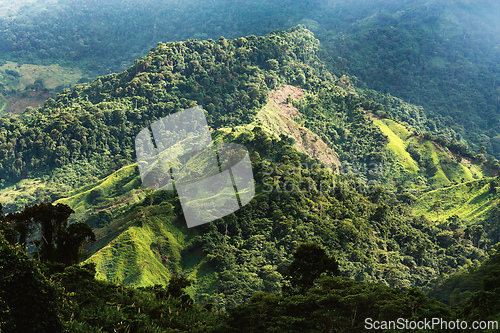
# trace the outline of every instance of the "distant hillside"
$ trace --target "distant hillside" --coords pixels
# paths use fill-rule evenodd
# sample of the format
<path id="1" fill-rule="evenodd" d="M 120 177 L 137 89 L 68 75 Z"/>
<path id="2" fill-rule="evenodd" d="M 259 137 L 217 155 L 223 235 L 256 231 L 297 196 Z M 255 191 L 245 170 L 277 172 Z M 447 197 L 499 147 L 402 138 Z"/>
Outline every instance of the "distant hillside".
<path id="1" fill-rule="evenodd" d="M 396 163 L 391 167 L 401 173 L 394 174 L 392 178 L 397 179 L 402 183 L 414 184 L 420 187 L 436 188 L 483 178 L 486 172 L 493 172 L 486 165 L 482 165 L 478 160 L 471 160 L 463 156 L 452 147 L 443 146 L 441 142 L 436 142 L 430 137 L 423 135 L 410 126 L 401 124 L 391 119 L 380 119 L 374 118 L 373 121 L 388 138 L 387 149 L 395 159 Z M 493 167 L 498 168 L 497 164 Z"/>
<path id="2" fill-rule="evenodd" d="M 331 72 L 339 77 L 350 75 L 357 87 L 374 89 L 389 99 L 392 95 L 422 107 L 425 116 L 417 120 L 421 129 L 470 146 L 477 152 L 484 145 L 489 154 L 499 157 L 500 151 L 498 90 L 500 53 L 498 49 L 500 26 L 497 19 L 500 14 L 500 7 L 495 0 L 468 1 L 464 0 L 412 0 L 401 2 L 386 0 L 364 1 L 237 1 L 220 0 L 203 3 L 197 1 L 167 2 L 128 0 L 96 1 L 66 0 L 62 1 L 24 0 L 12 4 L 8 2 L 0 3 L 0 53 L 3 59 L 12 61 L 18 66 L 45 66 L 58 64 L 65 69 L 47 74 L 58 82 L 56 91 L 79 82 L 126 69 L 135 58 L 139 58 L 158 43 L 194 39 L 203 40 L 223 36 L 230 39 L 250 35 L 266 35 L 278 29 L 287 29 L 301 23 L 314 32 L 322 44 L 321 57 Z M 9 105 L 3 105 L 0 96 L 0 109 L 19 111 L 30 105 L 36 105 L 41 101 L 16 95 Z M 66 69 L 83 70 L 85 75 L 74 80 L 63 79 Z M 7 89 L 0 91 L 5 95 L 13 78 L 0 70 L 0 79 Z M 37 84 L 53 91 L 43 77 Z M 18 83 L 30 79 L 30 75 L 14 79 Z"/>
<path id="3" fill-rule="evenodd" d="M 345 74 L 358 77 L 360 84 L 383 93 L 389 93 L 411 103 L 423 106 L 428 119 L 425 124 L 425 130 L 440 133 L 448 139 L 467 140 L 475 150 L 484 145 L 490 153 L 500 157 L 500 112 L 498 98 L 498 85 L 500 78 L 500 71 L 497 65 L 500 61 L 500 26 L 499 22 L 500 8 L 498 1 L 491 0 L 473 1 L 462 0 L 440 1 L 421 1 L 417 0 L 403 1 L 376 0 L 372 1 L 323 1 L 307 15 L 310 20 L 304 20 L 304 24 L 314 32 L 324 47 L 322 56 L 331 72 L 338 76 Z"/>

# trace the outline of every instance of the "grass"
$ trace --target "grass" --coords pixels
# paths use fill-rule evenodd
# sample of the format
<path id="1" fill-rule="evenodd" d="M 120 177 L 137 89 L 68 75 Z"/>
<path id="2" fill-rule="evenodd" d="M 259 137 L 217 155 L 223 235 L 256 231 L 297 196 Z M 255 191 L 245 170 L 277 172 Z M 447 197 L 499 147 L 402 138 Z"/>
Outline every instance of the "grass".
<path id="1" fill-rule="evenodd" d="M 58 64 L 48 65 L 22 64 L 10 61 L 7 61 L 4 65 L 0 66 L 0 82 L 6 87 L 7 91 L 23 90 L 27 87 L 33 85 L 38 80 L 43 84 L 43 88 L 53 90 L 59 87 L 69 87 L 74 85 L 85 76 L 84 72 L 79 68 L 63 67 Z M 16 76 L 8 74 L 9 71 L 17 72 Z"/>
<path id="2" fill-rule="evenodd" d="M 89 198 L 92 191 L 100 189 L 106 198 L 116 198 L 118 195 L 113 195 L 118 187 L 123 193 L 136 189 L 140 186 L 139 177 L 137 173 L 137 164 L 133 164 L 122 168 L 105 178 L 95 183 L 87 185 L 78 189 L 72 191 L 68 193 L 67 197 L 58 200 L 54 203 L 60 203 L 69 205 L 76 212 L 75 216 L 81 216 L 91 209 L 95 208 L 95 204 L 91 203 Z"/>
<path id="3" fill-rule="evenodd" d="M 383 121 L 388 128 L 394 133 L 402 140 L 406 142 L 412 135 L 412 132 L 407 128 L 404 126 L 392 120 L 388 119 L 384 119 Z"/>
<path id="4" fill-rule="evenodd" d="M 2 180 L 0 188 L 0 194 L 1 202 L 4 207 L 11 207 L 15 206 L 23 208 L 26 205 L 30 205 L 39 201 L 38 194 L 48 188 L 47 182 L 39 178 L 35 178 L 31 179 L 23 179 L 16 183 L 4 182 L 6 181 Z"/>
<path id="5" fill-rule="evenodd" d="M 171 275 L 181 275 L 187 277 L 192 283 L 191 287 L 187 288 L 187 292 L 194 298 L 202 293 L 211 293 L 214 287 L 215 272 L 206 262 L 205 256 L 200 249 L 188 249 L 191 243 L 196 236 L 196 232 L 189 230 L 185 224 L 177 221 L 159 206 L 150 206 L 142 210 L 143 216 L 139 217 L 124 231 L 103 247 L 95 252 L 86 262 L 92 262 L 96 264 L 96 278 L 137 287 L 159 284 L 166 285 Z M 134 225 L 140 221 L 141 226 Z"/>
<path id="6" fill-rule="evenodd" d="M 282 134 L 286 135 L 290 135 L 290 131 L 288 129 L 291 124 L 288 124 L 285 120 L 281 118 L 278 111 L 274 106 L 272 101 L 269 101 L 258 113 L 256 116 L 256 122 L 266 129 L 271 133 L 278 137 Z M 294 125 L 298 128 L 297 124 Z"/>
<path id="7" fill-rule="evenodd" d="M 425 141 L 421 150 L 423 158 L 432 161 L 432 167 L 436 170 L 430 179 L 439 184 L 443 185 L 447 185 L 453 182 L 471 181 L 477 179 L 483 178 L 484 176 L 479 166 L 470 163 L 469 161 L 463 160 L 458 164 L 454 157 L 448 150 L 438 148 L 432 141 Z M 416 138 L 414 142 L 417 142 Z"/>
<path id="8" fill-rule="evenodd" d="M 444 220 L 454 215 L 457 215 L 464 219 L 471 221 L 478 221 L 488 217 L 495 203 L 500 200 L 500 195 L 495 193 L 490 192 L 490 184 L 491 178 L 483 178 L 485 179 L 471 181 L 456 185 L 428 192 L 420 196 L 413 206 L 413 211 L 416 216 L 424 215 L 433 220 L 437 220 L 437 213 L 430 209 L 436 201 L 441 201 L 441 209 L 439 212 L 439 219 Z"/>
<path id="9" fill-rule="evenodd" d="M 480 166 L 474 164 L 467 160 L 462 160 L 461 164 L 469 171 L 472 178 L 473 179 L 479 179 L 484 177 L 485 176 L 483 172 L 480 167 Z"/>
<path id="10" fill-rule="evenodd" d="M 335 152 L 317 135 L 307 128 L 299 124 L 300 120 L 296 117 L 291 118 L 284 111 L 280 111 L 276 105 L 270 100 L 258 113 L 252 125 L 260 126 L 279 139 L 281 134 L 288 136 L 294 139 L 293 145 L 298 151 L 318 159 L 322 162 L 328 165 L 335 165 L 340 168 L 340 162 Z"/>
<path id="11" fill-rule="evenodd" d="M 406 150 L 407 145 L 406 141 L 410 135 L 409 131 L 403 126 L 394 122 L 394 121 L 386 119 L 383 120 L 375 119 L 373 121 L 389 139 L 389 144 L 388 142 L 387 148 L 391 151 L 397 156 L 398 156 L 401 163 L 405 170 L 411 173 L 416 174 L 419 170 L 418 164 L 417 164 Z"/>
<path id="12" fill-rule="evenodd" d="M 149 286 L 157 284 L 166 285 L 171 274 L 167 268 L 162 263 L 150 247 L 155 238 L 154 234 L 149 228 L 131 227 L 87 260 L 86 263 L 91 262 L 96 264 L 96 278 L 113 282 L 134 286 Z"/>
<path id="13" fill-rule="evenodd" d="M 41 65 L 43 64 L 25 64 L 9 61 L 0 62 L 0 82 L 4 90 L 3 95 L 0 95 L 0 115 L 6 113 L 14 116 L 22 113 L 29 107 L 35 108 L 41 106 L 49 98 L 53 97 L 55 93 L 60 91 L 64 88 L 72 87 L 83 78 L 94 74 L 84 72 L 77 67 L 66 67 L 59 64 Z"/>
<path id="14" fill-rule="evenodd" d="M 451 183 L 447 176 L 444 172 L 442 168 L 441 169 L 440 159 L 433 143 L 428 141 L 424 143 L 425 148 L 424 152 L 424 156 L 428 157 L 432 161 L 432 165 L 436 170 L 434 174 L 431 178 L 434 182 L 444 185 Z"/>
<path id="15" fill-rule="evenodd" d="M 86 261 L 96 263 L 97 279 L 138 287 L 159 284 L 166 285 L 171 275 L 182 275 L 188 277 L 193 285 L 186 290 L 194 298 L 203 293 L 211 293 L 215 287 L 215 271 L 207 264 L 205 256 L 200 249 L 192 248 L 191 244 L 198 234 L 192 229 L 188 229 L 184 221 L 180 222 L 173 214 L 172 205 L 167 202 L 152 204 L 144 203 L 143 199 L 153 191 L 142 189 L 137 169 L 137 164 L 133 164 L 122 168 L 104 179 L 69 192 L 67 197 L 56 202 L 67 204 L 76 211 L 76 219 L 85 217 L 88 213 L 106 209 L 113 213 L 113 221 L 103 228 L 95 230 L 98 241 L 88 249 L 91 255 Z M 102 190 L 103 198 L 96 203 L 88 199 L 93 190 Z"/>
<path id="16" fill-rule="evenodd" d="M 405 170 L 411 174 L 424 173 L 430 184 L 437 187 L 446 186 L 456 183 L 470 181 L 483 178 L 484 174 L 479 166 L 474 164 L 467 160 L 463 159 L 458 163 L 454 155 L 446 148 L 441 147 L 437 145 L 432 141 L 426 140 L 413 136 L 413 132 L 401 124 L 389 119 L 374 119 L 374 124 L 378 126 L 384 134 L 388 137 L 389 141 L 386 148 L 399 158 L 399 161 Z M 410 144 L 420 154 L 424 167 L 420 164 L 408 153 Z"/>

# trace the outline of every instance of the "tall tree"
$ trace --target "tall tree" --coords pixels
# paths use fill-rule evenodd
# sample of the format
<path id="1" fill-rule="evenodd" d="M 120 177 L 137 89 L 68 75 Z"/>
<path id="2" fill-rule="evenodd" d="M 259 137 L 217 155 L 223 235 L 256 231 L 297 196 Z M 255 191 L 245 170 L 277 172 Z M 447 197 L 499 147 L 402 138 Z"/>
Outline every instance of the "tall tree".
<path id="1" fill-rule="evenodd" d="M 436 212 L 437 216 L 437 219 L 439 223 L 439 211 L 441 210 L 442 206 L 442 204 L 440 200 L 436 200 L 438 201 L 435 201 L 431 208 L 431 210 Z"/>
<path id="2" fill-rule="evenodd" d="M 90 227 L 84 223 L 74 223 L 68 227 L 68 217 L 75 212 L 69 206 L 62 204 L 42 203 L 27 207 L 21 212 L 9 214 L 5 217 L 6 223 L 19 233 L 18 243 L 25 248 L 30 241 L 35 247 L 36 254 L 40 260 L 47 261 L 55 261 L 60 262 L 66 265 L 70 265 L 78 262 L 80 249 L 84 242 L 95 240 L 95 236 Z"/>
<path id="3" fill-rule="evenodd" d="M 301 243 L 298 247 L 293 256 L 295 258 L 287 268 L 284 275 L 286 285 L 282 288 L 284 292 L 297 292 L 302 293 L 313 287 L 316 280 L 323 275 L 338 276 L 340 275 L 338 264 L 334 257 L 327 254 L 324 248 L 314 243 Z"/>

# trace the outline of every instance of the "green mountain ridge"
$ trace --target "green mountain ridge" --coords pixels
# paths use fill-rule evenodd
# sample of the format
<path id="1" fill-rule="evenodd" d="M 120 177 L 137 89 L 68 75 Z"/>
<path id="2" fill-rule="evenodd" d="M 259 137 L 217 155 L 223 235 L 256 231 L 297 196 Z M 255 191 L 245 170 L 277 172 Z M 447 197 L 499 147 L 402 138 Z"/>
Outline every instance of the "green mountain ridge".
<path id="1" fill-rule="evenodd" d="M 500 9 L 496 1 L 488 0 L 473 3 L 465 0 L 442 1 L 438 0 L 428 1 L 413 0 L 402 2 L 384 0 L 351 2 L 347 1 L 244 1 L 237 4 L 224 0 L 201 4 L 191 1 L 180 3 L 159 4 L 152 1 L 139 4 L 132 0 L 124 1 L 93 2 L 89 7 L 88 1 L 69 0 L 65 1 L 20 1 L 13 5 L 9 3 L 1 4 L 0 23 L 0 52 L 5 59 L 22 64 L 41 66 L 57 63 L 86 72 L 89 77 L 125 70 L 132 60 L 141 56 L 160 41 L 172 41 L 226 37 L 235 38 L 247 35 L 265 35 L 277 29 L 287 29 L 298 24 L 303 24 L 313 31 L 322 44 L 322 57 L 330 71 L 340 77 L 345 74 L 358 77 L 358 85 L 393 95 L 423 107 L 424 117 L 402 119 L 414 126 L 417 122 L 421 129 L 470 146 L 476 151 L 484 145 L 488 152 L 498 157 L 500 139 L 498 133 L 498 47 L 498 24 L 496 18 Z M 15 110 L 22 111 L 24 104 L 20 103 Z"/>
<path id="2" fill-rule="evenodd" d="M 313 240 L 334 254 L 344 275 L 357 280 L 404 288 L 416 286 L 428 288 L 443 274 L 451 274 L 474 260 L 482 260 L 492 245 L 490 235 L 480 235 L 484 242 L 470 242 L 476 235 L 465 232 L 449 239 L 450 225 L 435 226 L 427 217 L 414 217 L 409 204 L 420 191 L 445 185 L 462 177 L 483 176 L 480 167 L 463 161 L 444 166 L 456 156 L 429 138 L 420 140 L 412 129 L 389 119 L 372 119 L 366 114 L 380 111 L 380 104 L 351 88 L 348 77 L 336 78 L 329 74 L 316 54 L 319 44 L 310 31 L 298 27 L 263 37 L 250 36 L 233 40 L 193 41 L 161 44 L 123 73 L 108 75 L 60 94 L 35 112 L 19 119 L 2 121 L 2 172 L 13 182 L 22 177 L 39 177 L 47 189 L 34 193 L 34 200 L 43 196 L 55 197 L 75 210 L 74 221 L 85 221 L 94 228 L 98 240 L 89 250 L 92 255 L 87 262 L 95 263 L 99 279 L 136 286 L 166 284 L 172 275 L 183 275 L 193 281 L 188 292 L 200 303 L 213 303 L 219 308 L 232 307 L 245 301 L 257 291 L 280 292 L 285 267 L 292 261 L 292 253 L 300 242 Z M 133 158 L 133 135 L 152 122 L 169 114 L 199 104 L 204 105 L 215 141 L 243 143 L 250 151 L 257 188 L 257 196 L 239 212 L 192 230 L 186 228 L 178 200 L 173 193 L 142 189 Z M 391 164 L 390 170 L 360 170 L 339 174 L 337 169 L 350 165 L 378 165 Z M 272 107 L 273 93 L 288 88 L 303 91 Z M 316 158 L 331 162 L 336 168 L 321 168 Z M 52 186 L 66 183 L 67 191 L 55 192 Z M 414 193 L 402 190 L 409 184 L 414 187 Z M 1 191 L 16 191 L 14 185 Z M 296 190 L 287 192 L 286 183 Z"/>
<path id="3" fill-rule="evenodd" d="M 405 123 L 402 115 L 422 112 L 420 108 L 355 87 L 348 76 L 337 78 L 328 73 L 317 55 L 320 45 L 311 32 L 301 26 L 267 36 L 160 44 L 123 73 L 104 76 L 61 93 L 34 112 L 15 119 L 0 119 L 0 171 L 8 183 L 0 191 L 11 212 L 32 201 L 47 200 L 69 205 L 75 211 L 69 222 L 83 221 L 92 227 L 97 241 L 85 248 L 90 256 L 79 266 L 52 273 L 48 267 L 37 275 L 40 281 L 50 280 L 67 288 L 59 297 L 70 305 L 61 307 L 60 317 L 76 331 L 89 331 L 90 326 L 105 319 L 108 332 L 127 322 L 128 328 L 147 319 L 156 319 L 159 326 L 172 325 L 186 329 L 193 320 L 216 316 L 224 323 L 214 331 L 276 327 L 275 319 L 261 318 L 260 309 L 273 309 L 277 321 L 289 319 L 314 332 L 324 325 L 359 330 L 362 324 L 348 318 L 354 310 L 389 318 L 396 313 L 413 318 L 415 311 L 408 304 L 419 304 L 418 311 L 449 318 L 456 312 L 467 318 L 479 318 L 478 299 L 494 305 L 496 259 L 494 247 L 498 240 L 498 178 L 489 178 L 495 166 L 481 155 L 471 153 L 455 141 L 446 141 Z M 143 189 L 134 156 L 134 135 L 154 121 L 194 105 L 203 105 L 214 141 L 240 143 L 249 149 L 257 195 L 245 206 L 229 216 L 188 230 L 176 192 Z M 283 286 L 289 282 L 289 268 L 303 242 L 313 242 L 338 264 L 339 277 L 326 274 L 299 294 L 287 294 Z M 488 278 L 480 285 L 452 288 L 466 269 L 474 277 L 481 266 Z M 445 302 L 464 305 L 459 313 L 413 288 L 433 293 Z M 192 285 L 174 289 L 186 277 Z M 13 251 L 1 236 L 3 252 Z M 172 311 L 180 321 L 179 311 L 185 313 L 181 324 L 174 321 Z M 322 323 L 310 319 L 318 316 L 332 318 Z M 496 309 L 487 318 L 498 318 Z M 91 298 L 95 309 L 86 308 Z M 193 330 L 208 331 L 206 325 Z M 103 292 L 92 296 L 91 289 Z M 186 302 L 191 297 L 197 305 Z M 304 314 L 303 306 L 312 310 Z"/>
<path id="4" fill-rule="evenodd" d="M 21 0 L 14 4 L 0 0 L 0 121 L 0 331 L 159 332 L 363 331 L 366 318 L 381 320 L 438 318 L 474 321 L 499 320 L 500 164 L 496 158 L 500 152 L 498 89 L 498 3 L 492 0 L 332 1 L 194 1 L 159 3 L 151 0 L 138 4 L 135 0 L 99 2 L 76 0 Z M 134 137 L 140 130 L 173 113 L 202 104 L 214 142 L 235 142 L 249 149 L 257 194 L 245 207 L 225 217 L 194 228 L 187 228 L 177 193 L 143 188 L 136 161 Z M 17 244 L 8 214 L 42 201 L 68 205 L 75 211 L 69 218 L 70 227 L 84 221 L 94 232 L 97 240 L 85 247 L 86 257 L 79 265 L 64 267 Z M 26 226 L 36 227 L 37 219 L 26 221 Z"/>

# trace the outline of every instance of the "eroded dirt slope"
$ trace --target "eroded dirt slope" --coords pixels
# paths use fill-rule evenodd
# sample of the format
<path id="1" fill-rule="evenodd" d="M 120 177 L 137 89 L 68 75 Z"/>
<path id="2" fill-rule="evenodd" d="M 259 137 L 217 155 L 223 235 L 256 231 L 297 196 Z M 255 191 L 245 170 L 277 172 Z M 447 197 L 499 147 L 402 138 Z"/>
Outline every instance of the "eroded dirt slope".
<path id="1" fill-rule="evenodd" d="M 269 95 L 269 103 L 261 110 L 257 116 L 257 120 L 274 133 L 288 135 L 295 139 L 294 147 L 301 152 L 308 154 L 311 157 L 319 160 L 328 165 L 335 166 L 338 171 L 341 165 L 337 155 L 318 135 L 295 121 L 293 117 L 299 117 L 300 113 L 291 103 L 291 101 L 305 97 L 305 94 L 301 88 L 289 85 L 285 85 L 280 90 L 272 90 Z"/>

